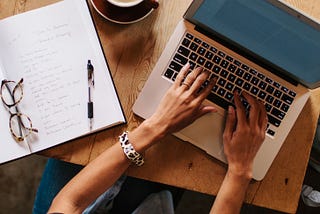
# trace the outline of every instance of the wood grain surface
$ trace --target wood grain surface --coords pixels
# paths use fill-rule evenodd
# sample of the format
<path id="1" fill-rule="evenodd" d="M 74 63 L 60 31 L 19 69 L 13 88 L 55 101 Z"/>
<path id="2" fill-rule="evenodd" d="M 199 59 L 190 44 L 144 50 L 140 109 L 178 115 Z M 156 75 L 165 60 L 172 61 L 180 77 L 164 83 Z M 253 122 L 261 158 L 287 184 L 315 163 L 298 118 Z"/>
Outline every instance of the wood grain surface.
<path id="1" fill-rule="evenodd" d="M 191 0 L 160 0 L 160 7 L 143 20 L 137 23 L 129 25 L 121 25 L 109 22 L 102 17 L 90 6 L 93 16 L 108 62 L 121 103 L 123 107 L 128 124 L 104 131 L 72 141 L 39 153 L 46 156 L 58 158 L 69 162 L 86 165 L 109 147 L 117 142 L 118 135 L 125 130 L 131 130 L 138 126 L 142 120 L 134 115 L 132 111 L 132 106 L 159 57 L 176 25 L 181 19 Z M 290 213 L 295 213 L 315 131 L 320 109 L 320 90 L 313 90 L 312 95 L 303 110 L 263 181 L 259 182 L 252 181 L 246 195 L 246 202 L 252 204 Z M 132 166 L 128 171 L 129 175 L 145 179 L 176 186 L 209 194 L 216 195 L 226 172 L 226 166 L 220 162 L 209 156 L 199 149 L 172 136 L 168 136 L 145 153 L 146 164 L 139 168 Z M 26 11 L 56 2 L 56 0 L 0 0 L 0 19 Z M 290 4 L 315 18 L 320 19 L 320 2 L 316 0 L 287 0 Z"/>

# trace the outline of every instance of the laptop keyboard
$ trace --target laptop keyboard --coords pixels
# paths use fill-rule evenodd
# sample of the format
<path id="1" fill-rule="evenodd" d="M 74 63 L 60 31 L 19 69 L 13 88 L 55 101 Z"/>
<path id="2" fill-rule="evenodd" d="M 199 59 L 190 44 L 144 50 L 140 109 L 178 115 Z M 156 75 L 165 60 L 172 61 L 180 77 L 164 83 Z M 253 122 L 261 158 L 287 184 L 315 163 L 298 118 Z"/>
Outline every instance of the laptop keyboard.
<path id="1" fill-rule="evenodd" d="M 178 73 L 185 64 L 189 62 L 191 71 L 192 70 L 197 67 L 201 67 L 210 72 L 209 79 L 204 83 L 207 84 L 211 78 L 217 77 L 217 82 L 207 99 L 213 102 L 226 110 L 229 105 L 234 105 L 233 100 L 233 92 L 237 89 L 240 95 L 243 90 L 264 102 L 268 117 L 268 127 L 266 132 L 271 136 L 275 135 L 277 127 L 279 127 L 294 100 L 296 93 L 270 78 L 229 55 L 202 40 L 187 32 L 181 41 L 168 66 L 163 76 L 175 82 Z M 250 107 L 246 100 L 242 97 L 242 102 L 248 111 Z"/>

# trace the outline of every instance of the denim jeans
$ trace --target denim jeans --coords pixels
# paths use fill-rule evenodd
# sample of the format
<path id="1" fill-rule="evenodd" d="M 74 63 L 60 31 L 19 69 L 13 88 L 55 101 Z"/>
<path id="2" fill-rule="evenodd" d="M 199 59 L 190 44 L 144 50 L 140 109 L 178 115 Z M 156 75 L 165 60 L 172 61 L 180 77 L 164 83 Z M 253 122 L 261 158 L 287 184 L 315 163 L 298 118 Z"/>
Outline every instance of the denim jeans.
<path id="1" fill-rule="evenodd" d="M 130 213 L 137 214 L 144 213 L 167 214 L 174 213 L 173 199 L 170 191 L 177 193 L 177 189 L 172 187 L 143 180 L 124 176 L 122 176 L 118 181 L 92 203 L 83 213 L 114 213 L 118 214 L 123 213 Z M 49 159 L 45 168 L 37 193 L 34 204 L 33 213 L 38 214 L 43 214 L 47 212 L 56 194 L 84 167 L 82 166 L 65 162 L 55 159 Z"/>

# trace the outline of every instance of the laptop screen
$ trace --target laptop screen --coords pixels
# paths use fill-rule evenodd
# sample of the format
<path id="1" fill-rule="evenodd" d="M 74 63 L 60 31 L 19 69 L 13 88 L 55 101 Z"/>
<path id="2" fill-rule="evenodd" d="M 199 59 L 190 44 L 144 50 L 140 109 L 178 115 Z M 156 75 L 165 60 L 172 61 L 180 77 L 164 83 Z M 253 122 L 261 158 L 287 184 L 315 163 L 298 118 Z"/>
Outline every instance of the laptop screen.
<path id="1" fill-rule="evenodd" d="M 186 18 L 193 23 L 219 35 L 232 41 L 237 45 L 254 53 L 265 60 L 290 73 L 296 79 L 300 82 L 310 87 L 318 86 L 317 83 L 320 79 L 320 27 L 314 22 L 312 26 L 265 0 L 258 1 L 256 0 L 205 0 L 196 2 L 193 4 L 199 4 L 196 9 L 192 8 L 186 13 Z"/>

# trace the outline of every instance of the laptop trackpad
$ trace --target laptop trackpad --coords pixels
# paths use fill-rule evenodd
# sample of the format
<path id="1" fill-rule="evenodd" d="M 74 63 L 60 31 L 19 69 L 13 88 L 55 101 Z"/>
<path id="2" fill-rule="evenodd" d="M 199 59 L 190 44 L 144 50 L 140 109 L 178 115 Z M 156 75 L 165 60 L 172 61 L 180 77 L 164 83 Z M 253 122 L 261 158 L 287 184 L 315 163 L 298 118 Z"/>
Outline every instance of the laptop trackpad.
<path id="1" fill-rule="evenodd" d="M 226 161 L 223 151 L 223 138 L 222 138 L 225 125 L 225 116 L 218 113 L 209 113 L 198 119 L 194 123 L 175 134 L 179 138 L 183 140 L 191 143 L 207 152 L 207 153 L 224 162 Z"/>

